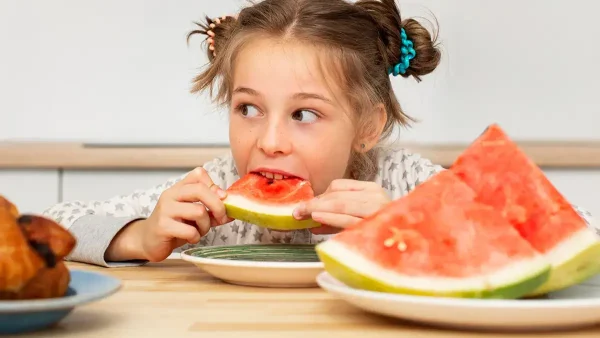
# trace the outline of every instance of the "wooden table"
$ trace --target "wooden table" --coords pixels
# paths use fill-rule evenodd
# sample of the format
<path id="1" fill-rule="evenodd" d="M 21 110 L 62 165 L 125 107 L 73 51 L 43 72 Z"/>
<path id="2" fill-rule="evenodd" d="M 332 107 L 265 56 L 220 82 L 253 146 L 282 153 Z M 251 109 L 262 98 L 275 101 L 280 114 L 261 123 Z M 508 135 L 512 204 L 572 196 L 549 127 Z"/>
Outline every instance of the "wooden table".
<path id="1" fill-rule="evenodd" d="M 117 293 L 104 300 L 77 308 L 57 326 L 51 329 L 19 337 L 106 337 L 167 337 L 171 338 L 188 337 L 200 337 L 279 338 L 296 337 L 311 338 L 316 337 L 339 338 L 347 337 L 368 338 L 373 337 L 416 338 L 519 337 L 600 337 L 600 328 L 569 332 L 526 334 L 463 332 L 431 328 L 384 318 L 361 311 L 333 297 L 319 288 L 305 289 L 276 289 L 244 287 L 225 284 L 204 273 L 187 262 L 176 259 L 170 259 L 160 263 L 147 265 L 142 267 L 109 269 L 69 262 L 70 268 L 98 271 L 115 276 L 123 280 L 123 288 Z"/>

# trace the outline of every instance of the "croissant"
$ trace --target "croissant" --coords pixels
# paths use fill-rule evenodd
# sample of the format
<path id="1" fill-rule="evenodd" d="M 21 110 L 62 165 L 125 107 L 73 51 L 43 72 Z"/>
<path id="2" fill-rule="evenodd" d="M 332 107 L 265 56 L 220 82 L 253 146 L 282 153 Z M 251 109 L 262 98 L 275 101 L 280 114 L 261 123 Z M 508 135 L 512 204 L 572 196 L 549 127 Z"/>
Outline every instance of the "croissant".
<path id="1" fill-rule="evenodd" d="M 66 293 L 70 279 L 69 271 L 63 262 L 64 258 L 72 251 L 76 244 L 76 240 L 68 230 L 51 220 L 40 216 L 30 215 L 19 215 L 18 208 L 0 195 L 0 249 L 0 300 L 38 299 L 60 297 Z"/>

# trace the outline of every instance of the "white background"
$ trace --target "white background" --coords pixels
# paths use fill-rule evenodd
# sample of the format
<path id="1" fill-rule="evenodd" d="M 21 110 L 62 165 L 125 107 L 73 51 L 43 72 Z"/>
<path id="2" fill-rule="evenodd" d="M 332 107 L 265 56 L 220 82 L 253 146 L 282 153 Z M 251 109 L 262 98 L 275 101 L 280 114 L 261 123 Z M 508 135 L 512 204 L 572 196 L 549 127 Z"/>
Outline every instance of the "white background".
<path id="1" fill-rule="evenodd" d="M 200 49 L 201 35 L 194 38 L 188 48 L 185 36 L 205 14 L 212 17 L 230 13 L 246 2 L 239 0 L 126 0 L 0 0 L 0 115 L 0 139 L 73 140 L 107 142 L 188 143 L 227 143 L 227 116 L 214 107 L 205 96 L 194 96 L 189 93 L 192 78 L 206 62 L 204 49 Z M 600 74 L 600 27 L 597 23 L 600 3 L 587 0 L 511 0 L 495 1 L 465 0 L 401 1 L 403 15 L 431 18 L 430 11 L 436 15 L 440 25 L 440 34 L 444 56 L 441 67 L 421 83 L 400 78 L 394 78 L 395 88 L 406 111 L 423 121 L 411 130 L 402 134 L 403 139 L 425 142 L 470 141 L 490 123 L 499 121 L 515 139 L 583 140 L 599 138 L 600 109 L 597 103 Z"/>

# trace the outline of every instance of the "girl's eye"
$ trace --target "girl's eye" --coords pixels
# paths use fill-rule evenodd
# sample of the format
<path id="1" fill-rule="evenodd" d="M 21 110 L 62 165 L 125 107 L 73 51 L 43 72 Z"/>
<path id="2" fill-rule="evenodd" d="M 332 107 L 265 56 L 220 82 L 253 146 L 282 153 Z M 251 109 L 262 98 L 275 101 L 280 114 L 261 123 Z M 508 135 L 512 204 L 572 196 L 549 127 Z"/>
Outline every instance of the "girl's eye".
<path id="1" fill-rule="evenodd" d="M 293 113 L 292 116 L 293 119 L 296 120 L 307 123 L 311 123 L 316 121 L 318 118 L 317 114 L 309 110 L 298 110 Z"/>
<path id="2" fill-rule="evenodd" d="M 243 116 L 250 117 L 254 117 L 258 115 L 260 113 L 258 109 L 254 106 L 246 104 L 241 104 L 238 109 Z"/>

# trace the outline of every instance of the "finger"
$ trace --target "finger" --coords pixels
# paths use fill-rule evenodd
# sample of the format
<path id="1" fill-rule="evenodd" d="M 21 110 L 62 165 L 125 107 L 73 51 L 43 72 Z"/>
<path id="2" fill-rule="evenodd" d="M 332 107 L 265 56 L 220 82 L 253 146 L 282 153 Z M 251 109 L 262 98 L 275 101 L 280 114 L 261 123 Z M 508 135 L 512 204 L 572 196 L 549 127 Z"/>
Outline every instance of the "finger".
<path id="1" fill-rule="evenodd" d="M 190 184 L 196 184 L 200 183 L 205 185 L 215 192 L 219 197 L 223 199 L 227 196 L 226 192 L 213 182 L 213 180 L 205 169 L 201 167 L 198 167 L 193 170 L 181 180 L 174 185 L 174 187 L 181 187 Z"/>
<path id="2" fill-rule="evenodd" d="M 230 222 L 229 218 L 226 214 L 226 209 L 224 204 L 220 197 L 206 185 L 199 183 L 197 184 L 189 184 L 179 188 L 176 194 L 175 199 L 180 202 L 200 202 L 209 209 L 215 220 L 223 224 Z"/>
<path id="3" fill-rule="evenodd" d="M 342 228 L 334 227 L 326 225 L 322 225 L 322 226 L 310 229 L 311 233 L 315 234 L 316 235 L 327 235 L 334 234 L 338 233 L 343 230 Z"/>
<path id="4" fill-rule="evenodd" d="M 173 202 L 175 203 L 166 209 L 168 210 L 167 216 L 192 226 L 196 227 L 202 236 L 209 232 L 210 227 L 225 224 L 221 221 L 216 220 L 212 214 L 206 208 L 203 204 L 199 203 Z M 231 219 L 227 218 L 227 223 L 231 222 Z"/>
<path id="5" fill-rule="evenodd" d="M 207 234 L 210 229 L 211 223 L 218 221 L 214 220 L 211 220 L 209 212 L 203 204 L 197 203 L 177 203 L 172 207 L 170 209 L 170 217 L 176 220 L 196 228 L 202 237 Z"/>
<path id="6" fill-rule="evenodd" d="M 173 238 L 182 239 L 186 241 L 191 244 L 195 244 L 199 242 L 201 238 L 201 235 L 198 230 L 194 227 L 172 219 L 168 219 L 161 223 L 160 230 L 160 235 Z"/>
<path id="7" fill-rule="evenodd" d="M 209 231 L 212 223 L 219 223 L 215 219 L 211 219 L 211 215 L 204 205 L 199 203 L 178 203 L 187 207 L 193 207 L 198 209 L 196 213 L 191 212 L 187 215 L 191 216 L 184 221 L 184 222 L 196 228 L 201 236 L 205 236 Z"/>
<path id="8" fill-rule="evenodd" d="M 221 220 L 217 220 L 210 210 L 208 211 L 210 218 L 210 222 L 211 227 L 214 227 L 223 225 L 234 221 L 235 219 L 225 216 L 226 219 Z"/>
<path id="9" fill-rule="evenodd" d="M 345 214 L 340 214 L 325 212 L 316 212 L 312 214 L 313 220 L 322 224 L 326 224 L 327 226 L 339 228 L 341 229 L 349 227 L 361 221 L 363 219 L 361 218 Z"/>
<path id="10" fill-rule="evenodd" d="M 197 225 L 195 220 L 188 220 L 184 219 L 178 220 L 180 219 L 175 219 L 176 221 L 180 221 L 180 222 L 185 224 L 196 229 L 201 235 L 202 236 L 203 236 L 200 229 L 198 225 Z"/>
<path id="11" fill-rule="evenodd" d="M 175 201 L 166 208 L 165 209 L 165 214 L 169 217 L 174 219 L 177 218 L 194 221 L 204 215 L 208 215 L 208 212 L 203 204 L 199 203 L 195 203 L 179 202 Z"/>
<path id="12" fill-rule="evenodd" d="M 203 216 L 195 220 L 197 228 L 199 229 L 200 233 L 201 236 L 205 236 L 209 231 L 211 227 L 211 220 L 207 212 Z"/>
<path id="13" fill-rule="evenodd" d="M 302 218 L 308 217 L 316 212 L 324 212 L 341 214 L 345 214 L 362 218 L 366 217 L 380 209 L 385 202 L 377 199 L 381 199 L 379 195 L 367 194 L 364 192 L 338 192 L 325 195 L 322 198 L 314 199 L 298 207 L 295 211 L 294 216 L 298 216 Z"/>

